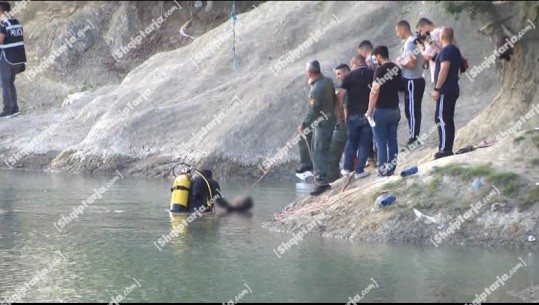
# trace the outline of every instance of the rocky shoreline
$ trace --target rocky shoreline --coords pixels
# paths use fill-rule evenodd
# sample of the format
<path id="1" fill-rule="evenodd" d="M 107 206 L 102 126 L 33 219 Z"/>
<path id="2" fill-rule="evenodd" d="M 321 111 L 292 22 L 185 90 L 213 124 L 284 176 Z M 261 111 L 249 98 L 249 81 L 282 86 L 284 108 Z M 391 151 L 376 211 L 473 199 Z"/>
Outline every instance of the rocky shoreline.
<path id="1" fill-rule="evenodd" d="M 344 177 L 334 183 L 330 192 L 319 197 L 309 197 L 292 203 L 263 225 L 269 230 L 294 233 L 312 221 L 314 216 L 322 212 L 327 216 L 320 225 L 310 230 L 310 234 L 369 242 L 392 243 L 405 243 L 438 247 L 448 245 L 537 249 L 539 245 L 536 241 L 539 217 L 539 187 L 534 184 L 539 180 L 539 173 L 528 173 L 528 166 L 538 161 L 533 156 L 539 155 L 539 146 L 536 142 L 539 132 L 523 132 L 519 137 L 525 138 L 511 148 L 506 148 L 511 139 L 490 148 L 420 164 L 418 174 L 405 178 L 394 176 L 380 181 L 376 180 L 374 173 L 364 180 L 356 181 L 352 178 L 350 185 L 342 193 L 342 187 L 346 182 Z M 383 208 L 376 208 L 374 204 L 376 197 L 388 192 L 397 196 L 396 202 Z M 525 150 L 531 153 L 525 160 L 514 162 L 504 158 L 508 155 L 516 154 Z"/>

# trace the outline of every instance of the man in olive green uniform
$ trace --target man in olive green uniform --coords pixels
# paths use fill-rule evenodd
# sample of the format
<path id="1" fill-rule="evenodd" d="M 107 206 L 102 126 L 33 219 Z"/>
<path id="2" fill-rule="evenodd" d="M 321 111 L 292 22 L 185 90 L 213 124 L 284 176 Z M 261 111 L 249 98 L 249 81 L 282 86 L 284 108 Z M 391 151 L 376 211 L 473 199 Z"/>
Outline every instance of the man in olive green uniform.
<path id="1" fill-rule="evenodd" d="M 325 77 L 321 72 L 319 62 L 315 60 L 307 63 L 307 73 L 311 87 L 309 98 L 310 107 L 309 112 L 303 122 L 298 128 L 299 132 L 303 133 L 306 128 L 313 128 L 312 143 L 312 149 L 314 166 L 315 178 L 318 185 L 310 194 L 314 196 L 318 195 L 330 189 L 328 172 L 329 162 L 330 143 L 336 122 L 334 111 L 335 111 L 335 91 L 332 79 Z"/>
<path id="2" fill-rule="evenodd" d="M 330 147 L 329 163 L 328 174 L 330 183 L 341 177 L 339 164 L 343 156 L 347 141 L 347 130 L 345 122 L 345 109 L 347 102 L 347 98 L 345 97 L 343 106 L 336 104 L 335 108 L 336 124 L 332 135 Z M 350 72 L 350 67 L 344 63 L 335 68 L 336 78 L 340 83 L 335 85 L 335 89 L 338 90 L 344 79 Z"/>

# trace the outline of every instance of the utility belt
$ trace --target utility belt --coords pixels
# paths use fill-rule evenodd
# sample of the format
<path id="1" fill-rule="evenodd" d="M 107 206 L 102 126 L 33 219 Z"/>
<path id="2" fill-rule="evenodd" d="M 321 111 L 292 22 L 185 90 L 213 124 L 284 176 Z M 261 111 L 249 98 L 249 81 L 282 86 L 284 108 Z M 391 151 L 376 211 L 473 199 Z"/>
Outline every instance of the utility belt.
<path id="1" fill-rule="evenodd" d="M 21 50 L 24 50 L 24 47 L 25 46 L 24 41 L 19 41 L 21 42 L 16 42 L 5 44 L 0 44 L 0 49 L 7 49 L 17 47 L 23 47 Z"/>

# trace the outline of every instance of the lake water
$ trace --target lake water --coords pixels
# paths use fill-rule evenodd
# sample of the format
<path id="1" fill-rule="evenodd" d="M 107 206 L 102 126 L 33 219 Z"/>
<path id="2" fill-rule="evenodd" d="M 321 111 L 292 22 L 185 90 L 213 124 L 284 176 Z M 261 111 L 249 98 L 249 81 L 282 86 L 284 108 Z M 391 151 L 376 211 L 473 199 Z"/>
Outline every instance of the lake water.
<path id="1" fill-rule="evenodd" d="M 123 176 L 97 177 L 35 172 L 0 171 L 0 301 L 47 302 L 110 302 L 113 296 L 118 302 L 226 302 L 230 301 L 249 302 L 349 302 L 349 297 L 360 296 L 362 302 L 470 302 L 513 268 L 515 272 L 488 296 L 487 302 L 521 302 L 510 291 L 519 291 L 539 284 L 539 260 L 536 254 L 525 251 L 477 249 L 473 248 L 369 244 L 314 236 L 306 237 L 278 258 L 274 250 L 282 243 L 290 240 L 291 234 L 270 232 L 262 228 L 262 223 L 290 202 L 307 194 L 309 190 L 299 190 L 294 183 L 263 181 L 252 193 L 255 203 L 253 217 L 204 217 L 194 219 L 185 230 L 176 230 L 177 235 L 161 247 L 157 240 L 170 233 L 174 227 L 182 223 L 182 217 L 171 217 L 167 211 L 172 180 L 129 178 Z M 231 198 L 249 186 L 243 182 L 222 183 L 223 194 Z M 70 220 L 74 208 L 82 213 Z"/>

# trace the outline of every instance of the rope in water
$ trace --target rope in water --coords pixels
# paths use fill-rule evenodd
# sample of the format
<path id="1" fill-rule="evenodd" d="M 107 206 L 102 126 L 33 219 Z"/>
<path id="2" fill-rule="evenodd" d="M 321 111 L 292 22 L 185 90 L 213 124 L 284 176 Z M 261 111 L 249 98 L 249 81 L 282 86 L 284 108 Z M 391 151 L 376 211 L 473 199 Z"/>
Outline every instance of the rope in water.
<path id="1" fill-rule="evenodd" d="M 268 174 L 270 169 L 271 169 L 271 165 L 266 171 L 255 183 L 251 185 L 249 189 L 253 189 L 259 182 L 263 180 L 264 177 Z M 295 138 L 298 133 L 297 130 L 288 142 L 291 142 Z"/>
<path id="2" fill-rule="evenodd" d="M 237 20 L 236 13 L 236 1 L 233 1 L 232 10 L 230 15 L 232 20 L 232 25 L 233 25 L 232 29 L 233 39 L 233 44 L 232 48 L 233 56 L 233 67 L 236 74 L 237 74 L 238 66 L 237 58 L 236 53 L 236 18 Z"/>

